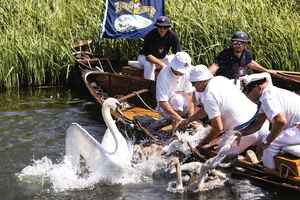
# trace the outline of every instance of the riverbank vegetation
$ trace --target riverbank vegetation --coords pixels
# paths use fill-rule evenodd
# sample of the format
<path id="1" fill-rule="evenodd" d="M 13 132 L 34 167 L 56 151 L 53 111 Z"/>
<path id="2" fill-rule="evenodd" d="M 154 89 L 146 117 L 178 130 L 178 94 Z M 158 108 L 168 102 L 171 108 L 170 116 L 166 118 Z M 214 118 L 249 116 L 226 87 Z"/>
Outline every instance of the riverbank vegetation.
<path id="1" fill-rule="evenodd" d="M 0 48 L 0 87 L 16 87 L 30 85 L 57 84 L 64 83 L 73 65 L 71 44 L 77 40 L 89 38 L 96 41 L 101 18 L 104 10 L 104 0 L 77 1 L 57 0 L 19 0 L 11 1 L 3 0 L 0 6 Z M 165 0 L 166 14 L 171 17 L 174 25 L 173 29 L 179 34 L 183 48 L 192 55 L 195 64 L 201 63 L 209 65 L 216 54 L 229 44 L 231 33 L 238 30 L 247 31 L 251 37 L 251 48 L 254 52 L 257 61 L 267 68 L 296 71 L 300 71 L 300 12 L 298 0 L 281 0 L 277 1 L 269 0 L 204 0 L 177 0 L 175 4 L 173 0 Z M 116 58 L 132 59 L 139 54 L 137 50 L 141 44 L 141 39 L 128 41 L 105 39 L 92 44 L 97 54 L 109 56 Z"/>

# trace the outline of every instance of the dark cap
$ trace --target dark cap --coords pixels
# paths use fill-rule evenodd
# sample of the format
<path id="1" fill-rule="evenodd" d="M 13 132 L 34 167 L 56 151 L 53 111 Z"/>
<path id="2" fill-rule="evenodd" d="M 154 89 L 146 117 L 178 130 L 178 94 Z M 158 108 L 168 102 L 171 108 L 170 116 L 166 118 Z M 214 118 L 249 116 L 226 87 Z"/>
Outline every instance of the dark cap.
<path id="1" fill-rule="evenodd" d="M 244 32 L 238 31 L 239 32 L 234 32 L 232 36 L 231 41 L 235 41 L 248 42 L 246 43 L 250 42 L 250 40 L 248 34 Z"/>
<path id="2" fill-rule="evenodd" d="M 165 16 L 160 16 L 157 20 L 155 24 L 156 26 L 167 27 L 171 27 L 171 23 L 169 18 Z"/>

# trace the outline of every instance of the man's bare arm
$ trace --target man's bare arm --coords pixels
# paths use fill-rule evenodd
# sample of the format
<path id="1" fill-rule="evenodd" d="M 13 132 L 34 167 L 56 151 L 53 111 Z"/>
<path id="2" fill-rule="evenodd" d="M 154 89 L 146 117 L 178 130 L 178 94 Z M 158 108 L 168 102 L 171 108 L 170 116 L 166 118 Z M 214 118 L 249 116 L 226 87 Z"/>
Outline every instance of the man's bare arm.
<path id="1" fill-rule="evenodd" d="M 188 117 L 192 116 L 194 113 L 194 107 L 193 98 L 193 94 L 191 93 L 187 93 L 189 94 L 185 94 L 187 95 L 186 99 L 188 103 L 187 104 L 187 109 Z"/>
<path id="2" fill-rule="evenodd" d="M 242 136 L 246 136 L 256 132 L 257 131 L 261 128 L 264 123 L 266 119 L 266 115 L 264 113 L 261 113 L 257 114 L 255 121 L 251 124 L 245 128 L 239 131 L 242 133 Z"/>
<path id="3" fill-rule="evenodd" d="M 248 67 L 251 69 L 255 71 L 265 72 L 272 73 L 276 73 L 272 70 L 270 70 L 265 68 L 256 62 L 257 61 L 252 60 L 251 63 L 248 64 Z"/>
<path id="4" fill-rule="evenodd" d="M 146 59 L 153 64 L 154 64 L 159 68 L 157 69 L 161 69 L 167 66 L 166 65 L 165 63 L 164 63 L 159 59 L 152 55 L 148 55 L 147 54 Z"/>
<path id="5" fill-rule="evenodd" d="M 213 63 L 213 64 L 208 67 L 210 68 L 208 68 L 210 72 L 214 75 L 215 75 L 219 68 L 219 65 L 215 63 Z"/>
<path id="6" fill-rule="evenodd" d="M 268 135 L 266 139 L 267 143 L 268 144 L 272 143 L 278 136 L 287 125 L 287 120 L 284 113 L 279 113 L 273 118 L 272 122 L 272 126 L 270 134 Z"/>
<path id="7" fill-rule="evenodd" d="M 180 121 L 183 120 L 181 116 L 175 111 L 169 103 L 168 101 L 159 101 L 159 104 L 161 108 L 163 108 L 166 113 L 170 115 L 172 119 L 176 121 Z"/>
<path id="8" fill-rule="evenodd" d="M 208 135 L 203 141 L 200 145 L 199 143 L 198 146 L 202 146 L 202 145 L 210 142 L 214 139 L 221 135 L 223 132 L 224 134 L 224 130 L 223 123 L 221 117 L 222 116 L 217 116 L 210 120 L 210 121 L 212 127 L 211 131 Z"/>

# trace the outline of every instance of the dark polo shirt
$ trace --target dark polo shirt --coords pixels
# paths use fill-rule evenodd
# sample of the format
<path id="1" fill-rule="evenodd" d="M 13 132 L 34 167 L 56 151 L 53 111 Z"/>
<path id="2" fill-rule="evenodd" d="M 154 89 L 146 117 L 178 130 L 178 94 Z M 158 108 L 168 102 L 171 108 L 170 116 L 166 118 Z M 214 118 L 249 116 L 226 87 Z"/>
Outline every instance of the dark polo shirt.
<path id="1" fill-rule="evenodd" d="M 146 35 L 144 39 L 144 43 L 143 47 L 140 52 L 140 54 L 147 56 L 151 54 L 157 58 L 161 59 L 165 57 L 171 49 L 173 54 L 174 54 L 179 51 L 181 51 L 181 47 L 176 33 L 169 30 L 165 36 L 163 37 L 160 36 L 157 30 L 157 28 L 155 28 Z"/>
<path id="2" fill-rule="evenodd" d="M 215 58 L 214 63 L 218 64 L 219 68 L 217 72 L 216 71 L 216 75 L 219 75 L 224 76 L 230 79 L 236 79 L 247 74 L 248 69 L 247 65 L 252 62 L 253 57 L 251 51 L 247 49 L 244 50 L 240 58 L 238 58 L 234 55 L 233 50 L 232 48 L 227 48 L 220 52 L 219 55 Z"/>

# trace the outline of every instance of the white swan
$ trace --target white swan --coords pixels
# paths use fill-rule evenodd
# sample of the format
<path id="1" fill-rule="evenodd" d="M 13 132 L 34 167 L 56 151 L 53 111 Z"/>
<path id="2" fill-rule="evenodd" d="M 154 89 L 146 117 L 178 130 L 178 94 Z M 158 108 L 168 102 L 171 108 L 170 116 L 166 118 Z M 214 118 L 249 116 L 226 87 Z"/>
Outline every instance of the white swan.
<path id="1" fill-rule="evenodd" d="M 120 104 L 117 99 L 111 98 L 107 98 L 104 102 L 102 106 L 102 115 L 105 123 L 107 127 L 107 129 L 103 138 L 101 144 L 92 136 L 84 129 L 78 124 L 74 123 L 68 128 L 66 138 L 66 156 L 71 159 L 72 164 L 75 168 L 79 170 L 80 166 L 80 157 L 83 157 L 86 163 L 90 172 L 100 171 L 104 175 L 109 176 L 110 174 L 116 176 L 125 169 L 131 167 L 132 150 L 131 145 L 127 143 L 126 139 L 123 136 L 118 129 L 111 115 L 111 110 L 116 110 L 118 105 Z"/>

